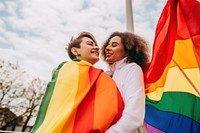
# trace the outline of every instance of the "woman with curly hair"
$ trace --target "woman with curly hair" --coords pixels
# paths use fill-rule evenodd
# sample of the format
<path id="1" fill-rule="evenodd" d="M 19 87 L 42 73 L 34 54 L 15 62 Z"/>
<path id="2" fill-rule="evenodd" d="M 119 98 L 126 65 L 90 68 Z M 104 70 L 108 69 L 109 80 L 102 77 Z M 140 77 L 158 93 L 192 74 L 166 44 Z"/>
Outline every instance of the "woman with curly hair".
<path id="1" fill-rule="evenodd" d="M 112 125 L 105 133 L 136 133 L 144 131 L 143 126 L 145 110 L 145 94 L 144 87 L 143 70 L 147 67 L 149 59 L 148 56 L 148 45 L 146 41 L 141 37 L 135 34 L 128 32 L 113 32 L 105 42 L 102 47 L 102 56 L 104 60 L 109 64 L 110 71 L 109 72 L 110 75 L 116 83 L 119 89 L 123 99 L 125 106 L 121 117 L 116 124 Z"/>

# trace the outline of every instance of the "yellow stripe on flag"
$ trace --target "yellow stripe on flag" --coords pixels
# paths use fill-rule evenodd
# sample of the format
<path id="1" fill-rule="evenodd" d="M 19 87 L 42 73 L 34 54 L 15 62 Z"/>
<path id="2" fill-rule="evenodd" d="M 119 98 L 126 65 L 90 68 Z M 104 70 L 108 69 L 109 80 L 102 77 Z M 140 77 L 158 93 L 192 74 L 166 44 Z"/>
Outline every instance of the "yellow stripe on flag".
<path id="1" fill-rule="evenodd" d="M 195 74 L 200 72 L 199 71 L 198 64 L 196 60 L 196 57 L 193 51 L 193 44 L 190 38 L 186 40 L 177 40 L 175 44 L 175 48 L 174 53 L 172 60 L 165 69 L 165 70 L 159 80 L 153 84 L 147 85 L 147 90 L 151 93 L 147 93 L 147 95 L 150 99 L 155 100 L 157 101 L 161 99 L 163 93 L 166 92 L 184 92 L 192 94 L 198 97 L 200 97 L 198 93 L 187 79 L 184 74 L 186 74 L 189 79 L 191 80 L 193 85 L 196 86 L 200 86 L 200 75 Z M 156 88 L 156 90 L 152 92 L 148 90 L 154 90 L 152 89 Z M 176 65 L 179 64 L 179 66 Z M 186 54 L 189 53 L 191 54 Z"/>
<path id="2" fill-rule="evenodd" d="M 79 74 L 79 71 L 78 66 L 72 65 L 69 65 L 74 62 L 69 62 L 65 64 L 64 65 L 60 70 L 57 81 L 60 81 L 56 83 L 52 97 L 46 114 L 45 119 L 41 127 L 42 128 L 39 128 L 37 132 L 45 133 L 45 131 L 52 132 L 61 132 L 62 128 L 66 121 L 66 118 L 68 118 L 72 119 L 68 126 L 68 131 L 72 132 L 74 118 L 75 114 L 72 115 L 70 111 L 74 109 L 71 108 L 73 108 L 76 95 L 78 88 L 78 82 L 77 78 Z M 70 90 L 65 87 L 70 86 Z M 70 93 L 68 92 L 65 91 L 70 91 Z M 71 127 L 71 131 L 69 130 Z M 73 66 L 73 68 L 69 68 L 72 67 Z M 49 122 L 50 120 L 51 122 L 51 123 Z M 72 70 L 74 71 L 69 71 Z M 60 100 L 55 100 L 58 99 Z"/>

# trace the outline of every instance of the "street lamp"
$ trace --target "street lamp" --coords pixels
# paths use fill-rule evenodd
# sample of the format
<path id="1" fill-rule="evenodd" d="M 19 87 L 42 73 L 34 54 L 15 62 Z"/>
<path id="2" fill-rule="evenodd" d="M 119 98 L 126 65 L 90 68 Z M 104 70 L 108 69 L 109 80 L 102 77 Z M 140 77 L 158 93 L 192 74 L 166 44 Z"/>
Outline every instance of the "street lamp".
<path id="1" fill-rule="evenodd" d="M 134 30 L 133 17 L 132 4 L 132 0 L 126 0 L 126 27 L 128 32 L 132 32 L 133 34 Z"/>

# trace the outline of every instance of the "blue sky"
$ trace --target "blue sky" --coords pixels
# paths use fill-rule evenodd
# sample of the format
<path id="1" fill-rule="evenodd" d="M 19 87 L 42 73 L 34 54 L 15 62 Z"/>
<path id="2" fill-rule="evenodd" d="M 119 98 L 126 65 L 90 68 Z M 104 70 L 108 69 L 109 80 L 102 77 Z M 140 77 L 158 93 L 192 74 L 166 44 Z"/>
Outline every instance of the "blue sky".
<path id="1" fill-rule="evenodd" d="M 51 71 L 61 62 L 65 60 L 69 60 L 64 48 L 65 46 L 72 36 L 76 35 L 81 31 L 89 31 L 96 37 L 100 46 L 107 37 L 114 31 L 126 31 L 125 1 L 121 0 L 45 0 L 0 0 L 0 58 L 19 64 L 23 68 L 31 75 L 34 77 L 39 77 L 42 79 L 49 80 L 51 76 Z M 166 1 L 167 0 L 132 0 L 133 7 L 134 21 L 134 32 L 143 37 L 149 42 L 152 47 L 156 25 Z M 105 69 L 105 63 L 100 61 L 96 66 Z"/>

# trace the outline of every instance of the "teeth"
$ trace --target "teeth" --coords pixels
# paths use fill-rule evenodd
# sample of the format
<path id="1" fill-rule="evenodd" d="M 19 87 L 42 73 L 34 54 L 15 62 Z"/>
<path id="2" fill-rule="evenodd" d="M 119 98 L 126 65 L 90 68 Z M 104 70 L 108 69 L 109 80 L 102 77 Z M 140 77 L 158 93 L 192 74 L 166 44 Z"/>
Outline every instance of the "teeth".
<path id="1" fill-rule="evenodd" d="M 95 54 L 98 55 L 99 55 L 99 52 L 98 52 L 92 51 L 94 52 L 90 52 Z"/>

